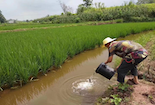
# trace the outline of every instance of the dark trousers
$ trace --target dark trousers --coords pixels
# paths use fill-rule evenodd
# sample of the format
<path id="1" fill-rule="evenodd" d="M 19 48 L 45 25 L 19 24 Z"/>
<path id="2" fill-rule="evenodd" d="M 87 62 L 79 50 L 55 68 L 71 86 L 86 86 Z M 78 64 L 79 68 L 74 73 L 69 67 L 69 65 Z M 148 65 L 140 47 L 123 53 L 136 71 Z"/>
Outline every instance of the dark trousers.
<path id="1" fill-rule="evenodd" d="M 117 77 L 117 81 L 121 83 L 124 83 L 125 75 L 130 71 L 133 76 L 137 76 L 138 75 L 137 68 L 136 66 L 145 59 L 147 58 L 145 57 L 146 58 L 142 58 L 134 59 L 134 63 L 129 61 L 131 61 L 131 59 L 129 59 L 123 60 L 121 64 L 117 70 L 118 76 Z"/>

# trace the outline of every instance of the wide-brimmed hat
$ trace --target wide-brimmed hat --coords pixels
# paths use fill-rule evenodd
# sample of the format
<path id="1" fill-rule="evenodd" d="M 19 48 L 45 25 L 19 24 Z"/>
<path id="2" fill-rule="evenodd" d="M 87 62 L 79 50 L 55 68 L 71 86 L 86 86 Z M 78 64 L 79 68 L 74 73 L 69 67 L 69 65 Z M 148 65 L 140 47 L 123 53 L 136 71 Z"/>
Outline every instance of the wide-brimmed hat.
<path id="1" fill-rule="evenodd" d="M 113 39 L 109 37 L 105 38 L 103 41 L 104 46 L 105 45 L 117 39 L 118 38 L 113 38 Z"/>

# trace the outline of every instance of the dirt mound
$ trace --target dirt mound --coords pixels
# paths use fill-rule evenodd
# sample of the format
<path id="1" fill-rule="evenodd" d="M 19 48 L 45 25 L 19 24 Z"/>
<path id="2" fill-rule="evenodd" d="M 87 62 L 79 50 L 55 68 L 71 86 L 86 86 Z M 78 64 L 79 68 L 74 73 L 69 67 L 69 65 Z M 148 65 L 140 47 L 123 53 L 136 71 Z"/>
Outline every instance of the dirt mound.
<path id="1" fill-rule="evenodd" d="M 155 105 L 155 84 L 142 80 L 139 81 L 141 82 L 137 85 L 133 85 L 133 89 L 134 89 L 133 93 L 131 94 L 131 98 L 132 97 L 130 102 L 128 103 L 131 105 Z"/>

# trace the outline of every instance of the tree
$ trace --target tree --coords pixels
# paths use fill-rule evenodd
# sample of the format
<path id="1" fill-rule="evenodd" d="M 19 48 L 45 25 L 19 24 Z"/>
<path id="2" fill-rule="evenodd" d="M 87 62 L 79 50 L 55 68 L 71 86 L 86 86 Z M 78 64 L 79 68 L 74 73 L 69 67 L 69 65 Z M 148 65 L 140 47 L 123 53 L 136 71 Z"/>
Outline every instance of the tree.
<path id="1" fill-rule="evenodd" d="M 83 13 L 85 9 L 85 8 L 82 4 L 80 5 L 79 5 L 77 10 L 77 14 Z"/>
<path id="2" fill-rule="evenodd" d="M 105 8 L 104 3 L 98 2 L 99 3 L 95 3 L 95 7 L 98 8 Z"/>
<path id="3" fill-rule="evenodd" d="M 149 4 L 150 3 L 155 3 L 155 0 L 150 0 Z"/>
<path id="4" fill-rule="evenodd" d="M 155 3 L 155 0 L 138 0 L 137 4 L 136 2 L 137 5 L 141 4 L 154 3 Z"/>
<path id="5" fill-rule="evenodd" d="M 94 0 L 83 0 L 84 4 L 82 4 L 85 8 L 86 6 L 86 8 L 91 6 L 93 1 Z"/>
<path id="6" fill-rule="evenodd" d="M 134 6 L 135 5 L 134 1 L 129 1 L 131 2 L 124 2 L 124 5 L 122 6 Z"/>
<path id="7" fill-rule="evenodd" d="M 78 7 L 77 12 L 77 14 L 80 14 L 84 12 L 85 10 L 89 9 L 92 4 L 92 1 L 94 0 L 83 0 L 84 4 L 80 4 Z"/>
<path id="8" fill-rule="evenodd" d="M 50 15 L 49 14 L 45 17 L 49 17 Z"/>
<path id="9" fill-rule="evenodd" d="M 5 23 L 6 21 L 5 17 L 3 16 L 1 10 L 0 11 L 0 23 Z"/>
<path id="10" fill-rule="evenodd" d="M 63 3 L 59 0 L 59 3 L 64 13 L 65 14 L 69 13 L 67 12 L 73 13 L 73 8 L 68 6 L 64 3 Z"/>

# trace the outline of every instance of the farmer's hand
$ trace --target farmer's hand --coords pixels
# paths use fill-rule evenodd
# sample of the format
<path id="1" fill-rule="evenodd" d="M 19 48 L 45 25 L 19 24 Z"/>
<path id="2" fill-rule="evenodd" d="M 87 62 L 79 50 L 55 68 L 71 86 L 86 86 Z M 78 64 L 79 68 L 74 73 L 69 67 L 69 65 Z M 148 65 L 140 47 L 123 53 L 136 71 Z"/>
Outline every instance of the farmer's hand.
<path id="1" fill-rule="evenodd" d="M 118 67 L 117 66 L 114 70 L 116 73 L 118 68 Z"/>

